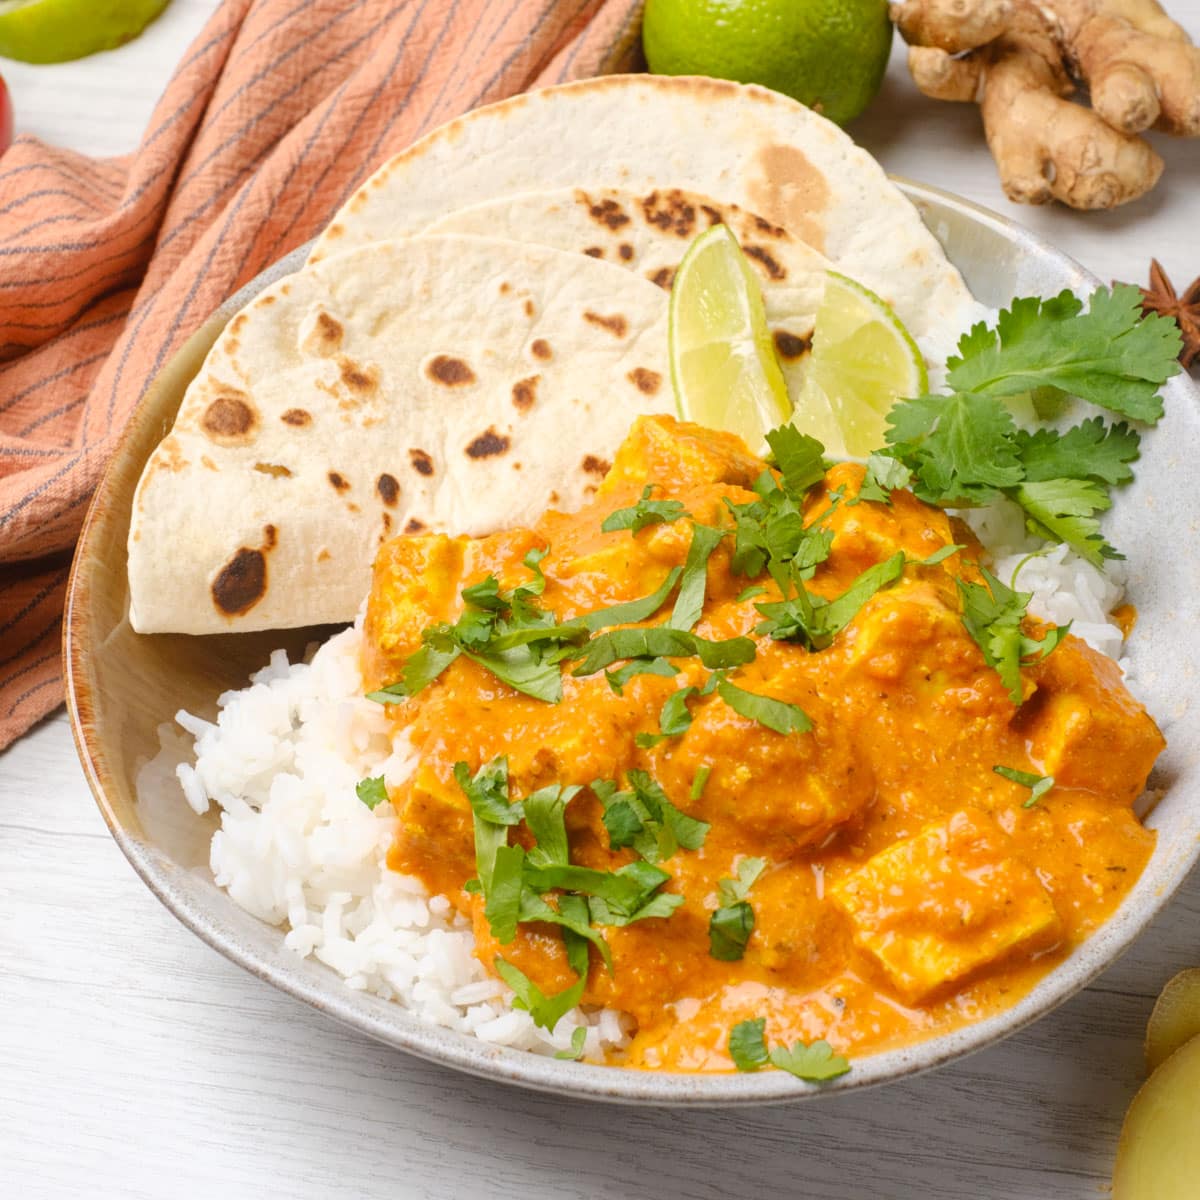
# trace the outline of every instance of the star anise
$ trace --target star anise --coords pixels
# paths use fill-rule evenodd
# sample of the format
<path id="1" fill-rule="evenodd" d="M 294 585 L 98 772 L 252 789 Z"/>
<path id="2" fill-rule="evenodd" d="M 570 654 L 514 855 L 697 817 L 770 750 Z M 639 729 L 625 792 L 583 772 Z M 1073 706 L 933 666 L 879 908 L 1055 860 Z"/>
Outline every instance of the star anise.
<path id="1" fill-rule="evenodd" d="M 1186 370 L 1200 354 L 1200 278 L 1198 278 L 1179 296 L 1160 263 L 1154 258 L 1150 266 L 1149 288 L 1141 288 L 1143 312 L 1154 313 L 1174 319 L 1177 323 L 1183 337 L 1183 345 L 1179 358 Z"/>

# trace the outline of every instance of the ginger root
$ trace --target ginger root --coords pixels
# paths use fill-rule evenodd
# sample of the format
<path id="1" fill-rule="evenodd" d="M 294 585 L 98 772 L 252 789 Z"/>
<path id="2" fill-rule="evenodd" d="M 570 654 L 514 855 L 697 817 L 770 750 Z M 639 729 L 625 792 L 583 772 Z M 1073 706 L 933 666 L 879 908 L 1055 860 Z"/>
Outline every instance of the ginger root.
<path id="1" fill-rule="evenodd" d="M 1151 189 L 1163 171 L 1163 160 L 1138 134 L 1150 128 L 1185 137 L 1200 137 L 1200 51 L 1155 0 L 893 0 L 892 16 L 909 46 L 909 68 L 919 89 L 932 98 L 979 103 L 989 147 L 997 163 L 1005 192 L 1013 201 L 1040 204 L 1056 199 L 1079 209 L 1107 209 L 1134 199 Z M 1090 89 L 1091 109 L 1069 100 L 1081 83 Z"/>

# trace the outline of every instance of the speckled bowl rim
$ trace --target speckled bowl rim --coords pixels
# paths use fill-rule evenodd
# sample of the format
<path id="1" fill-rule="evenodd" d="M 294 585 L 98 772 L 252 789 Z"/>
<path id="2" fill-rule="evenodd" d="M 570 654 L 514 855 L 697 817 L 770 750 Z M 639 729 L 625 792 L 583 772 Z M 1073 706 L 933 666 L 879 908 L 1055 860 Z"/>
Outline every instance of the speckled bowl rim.
<path id="1" fill-rule="evenodd" d="M 100 517 L 110 466 L 87 513 L 70 577 L 64 625 L 64 667 L 71 726 L 86 778 L 115 841 L 146 885 L 185 926 L 220 953 L 258 977 L 351 1028 L 418 1057 L 488 1079 L 562 1096 L 630 1104 L 690 1107 L 790 1102 L 842 1093 L 910 1077 L 982 1049 L 1022 1029 L 1070 999 L 1123 953 L 1170 899 L 1200 856 L 1200 836 L 1162 863 L 1148 865 L 1137 887 L 1114 916 L 1014 1006 L 992 1017 L 916 1044 L 855 1059 L 851 1073 L 821 1086 L 805 1084 L 780 1071 L 722 1075 L 652 1072 L 568 1062 L 498 1046 L 424 1022 L 403 1008 L 349 989 L 333 971 L 323 967 L 310 979 L 282 955 L 267 962 L 223 927 L 219 913 L 183 894 L 149 847 L 120 822 L 106 796 L 112 769 L 87 717 L 102 698 L 91 694 L 85 663 L 90 638 L 86 547 Z M 1062 272 L 1062 286 L 1085 292 L 1100 283 L 1096 277 L 1026 228 L 940 189 L 899 179 L 895 180 L 922 211 L 943 207 L 1006 239 L 1023 255 L 1032 255 Z M 228 300 L 193 338 L 209 337 L 261 290 L 302 264 L 309 246 L 303 246 L 272 266 Z M 1173 402 L 1197 405 L 1198 391 L 1188 379 L 1177 376 L 1166 389 Z M 145 420 L 153 387 L 134 415 L 114 454 L 114 463 L 126 453 L 136 423 Z"/>

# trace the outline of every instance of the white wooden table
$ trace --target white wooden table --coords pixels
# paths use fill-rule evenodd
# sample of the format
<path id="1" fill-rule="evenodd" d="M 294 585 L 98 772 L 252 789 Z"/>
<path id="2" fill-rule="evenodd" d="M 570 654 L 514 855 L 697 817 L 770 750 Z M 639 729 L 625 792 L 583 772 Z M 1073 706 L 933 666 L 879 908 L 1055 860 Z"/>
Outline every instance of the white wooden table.
<path id="1" fill-rule="evenodd" d="M 885 1089 L 790 1108 L 678 1113 L 563 1102 L 463 1077 L 366 1041 L 243 973 L 185 931 L 144 889 L 107 835 L 76 762 L 65 717 L 60 711 L 0 758 L 0 1196 L 23 1200 L 51 1197 L 320 1197 L 383 1194 L 406 1197 L 652 1197 L 720 1200 L 735 1195 L 845 1200 L 1094 1200 L 1104 1190 L 1123 1111 L 1141 1077 L 1140 1037 L 1154 996 L 1172 972 L 1200 961 L 1200 875 L 1195 875 L 1158 922 L 1098 983 L 1030 1030 L 955 1066 Z M 1015 208 L 1003 201 L 972 108 L 926 102 L 910 87 L 898 46 L 883 97 L 853 131 L 890 170 L 945 187 L 1032 225 L 1105 278 L 1140 279 L 1153 252 L 1182 286 L 1200 272 L 1200 144 L 1164 144 L 1168 173 L 1154 194 L 1109 215 Z M 214 6 L 214 0 L 176 0 L 143 39 L 108 55 L 47 69 L 0 64 L 14 94 L 19 128 L 94 154 L 131 150 L 170 69 Z M 1200 0 L 1173 0 L 1172 10 L 1200 41 Z"/>

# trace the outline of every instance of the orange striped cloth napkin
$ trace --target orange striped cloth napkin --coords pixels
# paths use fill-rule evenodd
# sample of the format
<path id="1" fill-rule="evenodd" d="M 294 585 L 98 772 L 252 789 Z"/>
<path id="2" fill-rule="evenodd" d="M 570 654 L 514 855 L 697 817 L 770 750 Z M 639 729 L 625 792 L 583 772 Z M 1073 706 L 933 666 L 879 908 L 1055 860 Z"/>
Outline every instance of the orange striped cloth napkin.
<path id="1" fill-rule="evenodd" d="M 357 183 L 379 163 L 429 129 L 471 108 L 532 87 L 628 68 L 637 54 L 640 0 L 225 0 L 172 76 L 136 153 L 102 161 L 21 137 L 0 160 L 0 750 L 61 701 L 60 616 L 72 548 L 88 502 L 125 419 L 160 366 L 221 301 L 273 261 L 317 233 Z"/>

